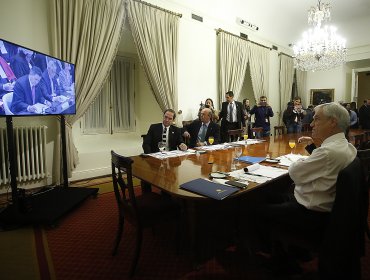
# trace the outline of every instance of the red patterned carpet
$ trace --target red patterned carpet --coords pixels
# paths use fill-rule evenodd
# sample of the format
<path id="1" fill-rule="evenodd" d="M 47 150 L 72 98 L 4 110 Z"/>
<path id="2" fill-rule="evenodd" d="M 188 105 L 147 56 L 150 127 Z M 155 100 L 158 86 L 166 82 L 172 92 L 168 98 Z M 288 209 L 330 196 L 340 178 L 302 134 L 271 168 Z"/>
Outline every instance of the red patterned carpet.
<path id="1" fill-rule="evenodd" d="M 133 249 L 133 231 L 129 224 L 125 226 L 124 236 L 121 242 L 118 253 L 115 257 L 111 256 L 111 252 L 116 231 L 117 223 L 117 211 L 113 193 L 100 194 L 97 199 L 88 199 L 82 206 L 62 220 L 57 228 L 44 230 L 35 229 L 38 258 L 40 269 L 41 280 L 53 279 L 61 280 L 106 279 L 128 279 L 128 270 L 131 262 Z M 186 280 L 215 279 L 274 279 L 269 272 L 261 266 L 250 262 L 231 248 L 204 262 L 198 270 L 193 269 L 191 258 L 185 251 L 176 254 L 174 235 L 174 228 L 170 225 L 154 233 L 150 230 L 145 231 L 143 241 L 143 248 L 136 275 L 133 279 L 143 280 L 150 279 L 157 280 L 172 279 Z M 363 279 L 370 279 L 370 244 L 367 239 L 367 257 L 363 259 Z M 315 279 L 317 278 L 305 278 L 294 279 Z"/>

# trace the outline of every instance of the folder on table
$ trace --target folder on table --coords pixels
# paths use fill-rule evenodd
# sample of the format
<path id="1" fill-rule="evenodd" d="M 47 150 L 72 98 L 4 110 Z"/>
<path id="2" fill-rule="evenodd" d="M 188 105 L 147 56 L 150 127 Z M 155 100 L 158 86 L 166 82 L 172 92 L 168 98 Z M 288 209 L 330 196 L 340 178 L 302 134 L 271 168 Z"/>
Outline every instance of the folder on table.
<path id="1" fill-rule="evenodd" d="M 241 156 L 243 157 L 239 157 L 238 160 L 241 161 L 253 164 L 262 162 L 263 161 L 267 158 L 263 157 L 259 157 L 247 156 Z"/>
<path id="2" fill-rule="evenodd" d="M 205 179 L 199 178 L 180 185 L 180 188 L 208 197 L 218 200 L 221 200 L 238 191 L 239 189 L 235 187 L 228 186 L 210 181 Z"/>

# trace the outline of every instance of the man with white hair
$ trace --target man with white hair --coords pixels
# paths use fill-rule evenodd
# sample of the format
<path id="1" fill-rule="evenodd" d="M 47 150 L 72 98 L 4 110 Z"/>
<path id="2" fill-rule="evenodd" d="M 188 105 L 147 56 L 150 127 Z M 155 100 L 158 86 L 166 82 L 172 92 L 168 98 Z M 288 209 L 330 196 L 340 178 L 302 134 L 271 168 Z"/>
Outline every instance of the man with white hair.
<path id="1" fill-rule="evenodd" d="M 315 113 L 311 124 L 312 130 L 312 137 L 303 136 L 298 139 L 298 143 L 307 143 L 306 149 L 311 154 L 308 158 L 299 160 L 291 164 L 289 168 L 289 174 L 295 185 L 294 191 L 294 195 L 287 195 L 283 197 L 274 197 L 269 203 L 260 207 L 257 211 L 255 221 L 256 233 L 252 233 L 252 237 L 256 238 L 257 246 L 263 252 L 267 252 L 271 249 L 270 238 L 270 233 L 275 225 L 281 225 L 286 228 L 293 228 L 318 232 L 323 232 L 328 221 L 330 213 L 332 209 L 336 194 L 336 182 L 339 172 L 346 167 L 355 159 L 357 152 L 354 146 L 348 142 L 345 136 L 345 132 L 349 126 L 350 121 L 348 112 L 344 107 L 337 103 L 333 102 L 319 105 L 314 109 Z"/>

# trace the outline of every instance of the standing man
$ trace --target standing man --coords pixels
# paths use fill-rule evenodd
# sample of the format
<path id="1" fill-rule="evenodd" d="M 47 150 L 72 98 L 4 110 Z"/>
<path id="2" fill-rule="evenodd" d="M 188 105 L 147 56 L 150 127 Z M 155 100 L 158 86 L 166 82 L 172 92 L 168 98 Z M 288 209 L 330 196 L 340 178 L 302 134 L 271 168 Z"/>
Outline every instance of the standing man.
<path id="1" fill-rule="evenodd" d="M 220 141 L 220 128 L 218 124 L 212 121 L 213 117 L 212 110 L 209 108 L 205 108 L 201 110 L 200 116 L 200 120 L 195 120 L 189 125 L 184 127 L 185 129 L 183 136 L 190 139 L 189 146 L 191 148 L 198 146 L 202 146 L 212 144 L 218 144 Z M 209 143 L 208 140 L 211 135 L 214 139 L 214 143 Z"/>
<path id="2" fill-rule="evenodd" d="M 359 121 L 362 129 L 370 129 L 370 99 L 366 99 L 368 100 L 365 100 L 363 105 L 360 107 L 359 112 Z"/>
<path id="3" fill-rule="evenodd" d="M 228 142 L 228 130 L 240 129 L 245 126 L 245 122 L 242 103 L 234 100 L 234 94 L 232 91 L 228 91 L 225 95 L 226 101 L 222 103 L 221 111 L 219 115 L 219 119 L 221 119 L 221 142 Z"/>
<path id="4" fill-rule="evenodd" d="M 147 134 L 144 139 L 143 145 L 142 146 L 145 154 L 159 152 L 158 143 L 163 141 L 166 145 L 166 150 L 170 151 L 171 150 L 175 150 L 178 148 L 181 150 L 186 150 L 187 147 L 183 141 L 181 134 L 181 130 L 177 127 L 172 124 L 175 119 L 176 115 L 175 111 L 171 109 L 166 109 L 163 116 L 163 123 L 152 124 L 149 129 Z"/>
<path id="5" fill-rule="evenodd" d="M 273 117 L 274 115 L 272 108 L 268 105 L 266 96 L 261 96 L 260 98 L 260 102 L 251 109 L 250 114 L 251 115 L 255 114 L 255 120 L 254 127 L 262 127 L 263 129 L 263 136 L 270 136 L 270 117 Z"/>
<path id="6" fill-rule="evenodd" d="M 306 112 L 302 109 L 301 101 L 301 97 L 295 96 L 297 97 L 294 97 L 292 106 L 288 106 L 284 113 L 284 117 L 286 121 L 286 124 L 288 133 L 300 133 L 302 129 L 302 120 Z"/>

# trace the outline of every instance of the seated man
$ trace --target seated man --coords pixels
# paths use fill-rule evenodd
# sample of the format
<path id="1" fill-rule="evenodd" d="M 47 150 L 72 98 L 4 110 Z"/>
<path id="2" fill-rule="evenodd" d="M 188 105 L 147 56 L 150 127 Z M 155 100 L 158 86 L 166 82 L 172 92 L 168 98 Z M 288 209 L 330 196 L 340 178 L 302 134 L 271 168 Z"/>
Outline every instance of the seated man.
<path id="1" fill-rule="evenodd" d="M 189 137 L 190 139 L 189 147 L 192 148 L 198 146 L 202 146 L 210 144 L 218 144 L 220 141 L 220 128 L 218 124 L 212 121 L 213 119 L 212 110 L 209 108 L 205 108 L 201 110 L 200 116 L 200 120 L 195 120 L 189 125 L 184 127 L 185 131 L 183 134 L 184 137 Z M 214 139 L 213 143 L 210 143 L 208 140 L 211 135 Z"/>
<path id="2" fill-rule="evenodd" d="M 40 81 L 42 77 L 42 71 L 37 67 L 33 67 L 28 75 L 23 76 L 17 80 L 14 86 L 14 91 L 12 105 L 10 110 L 14 113 L 38 113 L 36 104 L 40 103 L 49 106 L 51 105 L 51 102 L 59 101 L 61 97 L 48 95 L 44 89 L 44 87 L 39 85 Z"/>
<path id="3" fill-rule="evenodd" d="M 305 231 L 324 232 L 335 199 L 336 191 L 336 182 L 339 172 L 351 163 L 356 156 L 356 150 L 354 146 L 348 142 L 345 136 L 345 132 L 349 125 L 349 115 L 345 108 L 337 103 L 332 103 L 318 105 L 315 109 L 314 119 L 311 124 L 312 128 L 312 137 L 300 137 L 297 142 L 309 144 L 306 148 L 311 154 L 308 158 L 292 163 L 289 168 L 289 175 L 295 184 L 294 193 L 283 197 L 274 196 L 268 204 L 263 205 L 257 209 L 257 213 L 252 213 L 250 218 L 256 227 L 254 231 L 249 231 L 251 239 L 249 244 L 258 244 L 256 250 L 267 251 L 271 250 L 270 235 L 274 228 L 274 225 L 282 225 L 287 228 L 295 228 Z"/>
<path id="4" fill-rule="evenodd" d="M 142 146 L 145 154 L 159 152 L 158 143 L 160 142 L 164 142 L 166 146 L 166 150 L 175 150 L 178 148 L 181 150 L 186 150 L 187 147 L 183 141 L 180 128 L 172 125 L 172 123 L 175 119 L 176 115 L 175 111 L 171 109 L 167 109 L 164 113 L 163 118 L 163 122 L 151 125 L 145 138 Z"/>

